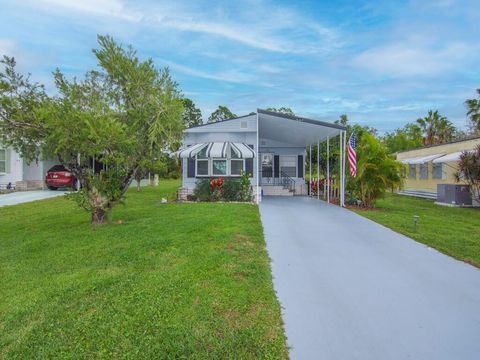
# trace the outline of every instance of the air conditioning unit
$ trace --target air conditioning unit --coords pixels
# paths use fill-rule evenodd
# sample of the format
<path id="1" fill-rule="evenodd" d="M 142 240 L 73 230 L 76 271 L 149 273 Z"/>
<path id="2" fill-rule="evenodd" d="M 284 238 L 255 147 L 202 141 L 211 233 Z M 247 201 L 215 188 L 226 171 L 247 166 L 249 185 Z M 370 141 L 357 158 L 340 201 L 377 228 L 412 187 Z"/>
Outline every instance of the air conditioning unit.
<path id="1" fill-rule="evenodd" d="M 469 187 L 468 185 L 450 184 L 437 184 L 437 202 L 448 204 L 463 206 L 468 205 L 472 205 L 472 199 Z"/>

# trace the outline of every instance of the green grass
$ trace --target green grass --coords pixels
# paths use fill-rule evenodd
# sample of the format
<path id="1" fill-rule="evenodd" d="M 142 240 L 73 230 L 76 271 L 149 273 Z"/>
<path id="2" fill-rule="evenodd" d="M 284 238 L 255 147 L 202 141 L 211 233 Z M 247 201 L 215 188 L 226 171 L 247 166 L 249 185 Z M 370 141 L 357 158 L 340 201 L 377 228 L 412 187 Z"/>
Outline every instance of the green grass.
<path id="1" fill-rule="evenodd" d="M 89 224 L 89 217 L 72 202 L 62 198 L 52 199 L 0 209 L 0 358 L 56 358 L 195 359 L 258 358 L 279 359 L 288 357 L 279 304 L 273 290 L 270 267 L 257 206 L 246 204 L 160 204 L 160 198 L 173 195 L 179 184 L 175 181 L 164 181 L 159 188 L 143 188 L 140 193 L 130 190 L 125 206 L 114 208 L 112 224 L 93 229 Z"/>
<path id="2" fill-rule="evenodd" d="M 386 198 L 377 200 L 377 210 L 354 210 L 359 214 L 399 232 L 455 258 L 468 262 L 480 268 L 480 209 L 447 207 L 434 204 L 433 200 L 424 199 L 387 193 Z M 419 215 L 417 231 L 413 230 L 413 215 Z"/>

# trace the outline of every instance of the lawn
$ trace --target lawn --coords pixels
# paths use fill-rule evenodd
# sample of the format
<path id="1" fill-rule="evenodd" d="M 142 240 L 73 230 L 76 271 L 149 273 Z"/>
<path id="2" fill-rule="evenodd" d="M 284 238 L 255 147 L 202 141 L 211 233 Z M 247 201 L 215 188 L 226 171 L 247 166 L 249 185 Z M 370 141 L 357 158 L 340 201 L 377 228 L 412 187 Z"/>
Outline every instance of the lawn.
<path id="1" fill-rule="evenodd" d="M 455 258 L 468 262 L 480 268 L 480 209 L 447 207 L 434 204 L 433 200 L 424 199 L 387 193 L 386 198 L 378 200 L 376 210 L 355 210 L 359 214 L 399 232 Z M 413 229 L 413 215 L 419 215 L 417 230 Z"/>
<path id="2" fill-rule="evenodd" d="M 143 188 L 139 194 L 133 188 L 129 191 L 126 205 L 115 207 L 111 224 L 93 229 L 89 224 L 89 216 L 69 200 L 58 198 L 0 209 L 0 358 L 55 358 L 196 359 L 257 358 L 280 359 L 288 357 L 279 304 L 273 290 L 270 267 L 257 206 L 246 204 L 162 204 L 159 199 L 172 196 L 180 183 L 164 180 L 159 188 Z"/>

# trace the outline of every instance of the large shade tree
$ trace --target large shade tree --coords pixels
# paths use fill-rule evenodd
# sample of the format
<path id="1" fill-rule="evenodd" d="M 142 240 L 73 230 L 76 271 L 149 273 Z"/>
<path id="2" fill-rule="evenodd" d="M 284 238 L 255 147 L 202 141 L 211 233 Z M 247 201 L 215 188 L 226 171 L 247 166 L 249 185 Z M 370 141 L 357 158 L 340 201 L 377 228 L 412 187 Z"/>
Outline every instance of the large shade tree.
<path id="1" fill-rule="evenodd" d="M 31 82 L 30 78 L 17 73 L 14 58 L 4 57 L 2 61 L 4 69 L 0 74 L 0 139 L 20 152 L 27 161 L 35 161 L 43 157 L 55 156 L 81 183 L 81 190 L 72 195 L 79 205 L 90 213 L 93 224 L 108 222 L 108 212 L 114 205 L 122 201 L 125 193 L 137 173 L 143 169 L 157 166 L 162 154 L 179 146 L 183 128 L 182 113 L 183 109 L 181 95 L 177 85 L 172 79 L 167 69 L 157 69 L 151 59 L 141 61 L 132 47 L 123 47 L 107 36 L 98 36 L 99 48 L 93 51 L 98 61 L 98 69 L 88 72 L 82 80 L 69 80 L 58 70 L 53 74 L 58 94 L 52 97 L 47 95 L 43 86 Z M 103 170 L 95 172 L 89 165 L 92 158 L 104 164 Z"/>
<path id="2" fill-rule="evenodd" d="M 195 104 L 192 100 L 188 98 L 184 98 L 183 101 L 184 110 L 182 115 L 184 123 L 187 128 L 200 125 L 202 124 L 202 115 L 201 111 Z"/>
<path id="3" fill-rule="evenodd" d="M 417 119 L 417 123 L 420 127 L 423 133 L 424 139 L 424 145 L 431 145 L 443 143 L 450 141 L 455 137 L 456 130 L 454 126 L 446 117 L 439 114 L 438 110 L 434 111 L 430 110 L 426 117 Z"/>
<path id="4" fill-rule="evenodd" d="M 399 128 L 391 132 L 387 133 L 383 136 L 383 140 L 388 149 L 390 153 L 396 153 L 396 152 L 409 150 L 421 147 L 423 144 L 423 133 L 421 129 L 418 124 L 412 123 L 407 123 L 403 128 Z"/>
<path id="5" fill-rule="evenodd" d="M 213 112 L 211 114 L 208 119 L 208 123 L 212 123 L 222 121 L 229 119 L 235 118 L 238 116 L 232 112 L 227 106 L 219 105 L 217 109 Z"/>
<path id="6" fill-rule="evenodd" d="M 273 107 L 270 107 L 265 110 L 275 112 L 282 113 L 288 115 L 295 116 L 295 114 L 291 108 L 287 107 L 281 107 L 277 108 Z"/>

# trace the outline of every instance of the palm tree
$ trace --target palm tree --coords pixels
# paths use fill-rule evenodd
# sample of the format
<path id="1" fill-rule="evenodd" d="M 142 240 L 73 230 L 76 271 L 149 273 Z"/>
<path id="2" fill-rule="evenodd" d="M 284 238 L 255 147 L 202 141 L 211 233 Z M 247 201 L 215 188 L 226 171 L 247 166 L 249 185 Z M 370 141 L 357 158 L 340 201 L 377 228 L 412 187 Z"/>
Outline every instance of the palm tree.
<path id="1" fill-rule="evenodd" d="M 471 128 L 472 132 L 480 132 L 480 88 L 475 91 L 478 93 L 479 98 L 477 99 L 469 99 L 465 101 L 465 103 L 468 109 L 467 115 L 470 119 L 471 123 Z"/>
<path id="2" fill-rule="evenodd" d="M 417 119 L 417 123 L 422 130 L 424 138 L 424 145 L 430 145 L 442 143 L 450 141 L 454 138 L 456 130 L 453 124 L 445 117 L 439 114 L 438 110 L 434 111 L 430 110 L 427 117 Z"/>

